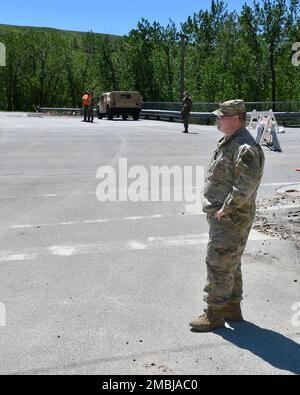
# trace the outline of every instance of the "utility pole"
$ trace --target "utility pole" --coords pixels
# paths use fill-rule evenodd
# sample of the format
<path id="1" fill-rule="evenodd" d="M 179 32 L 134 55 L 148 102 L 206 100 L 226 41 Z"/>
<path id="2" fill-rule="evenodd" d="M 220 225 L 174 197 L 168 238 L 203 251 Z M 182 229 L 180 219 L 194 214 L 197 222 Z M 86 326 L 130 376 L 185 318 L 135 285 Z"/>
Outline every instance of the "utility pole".
<path id="1" fill-rule="evenodd" d="M 183 95 L 185 90 L 185 59 L 186 45 L 188 41 L 188 36 L 182 33 L 180 33 L 179 36 L 181 40 L 181 52 L 180 77 L 180 84 L 181 100 L 183 99 Z"/>

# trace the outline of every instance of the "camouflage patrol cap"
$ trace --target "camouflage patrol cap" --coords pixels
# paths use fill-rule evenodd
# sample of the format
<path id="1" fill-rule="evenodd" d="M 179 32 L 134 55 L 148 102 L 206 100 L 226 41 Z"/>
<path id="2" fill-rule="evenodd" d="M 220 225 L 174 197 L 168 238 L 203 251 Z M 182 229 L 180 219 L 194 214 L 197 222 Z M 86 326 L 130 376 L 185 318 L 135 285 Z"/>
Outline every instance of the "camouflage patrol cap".
<path id="1" fill-rule="evenodd" d="M 226 115 L 231 116 L 238 115 L 246 113 L 246 106 L 244 101 L 242 100 L 229 100 L 231 101 L 227 101 L 220 105 L 220 109 L 217 110 L 212 113 L 217 116 L 222 116 Z"/>

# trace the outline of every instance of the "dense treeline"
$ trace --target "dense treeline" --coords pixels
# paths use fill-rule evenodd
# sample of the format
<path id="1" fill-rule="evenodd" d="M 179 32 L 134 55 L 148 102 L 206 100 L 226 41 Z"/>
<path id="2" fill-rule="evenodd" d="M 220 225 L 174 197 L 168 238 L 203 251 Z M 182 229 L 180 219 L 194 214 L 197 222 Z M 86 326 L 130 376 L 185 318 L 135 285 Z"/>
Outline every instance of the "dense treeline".
<path id="1" fill-rule="evenodd" d="M 186 86 L 195 101 L 208 102 L 216 102 L 235 97 L 243 98 L 247 101 L 300 100 L 300 68 L 292 66 L 292 44 L 300 40 L 299 11 L 299 0 L 263 0 L 259 3 L 254 1 L 253 5 L 244 5 L 240 14 L 229 12 L 224 2 L 213 0 L 209 11 L 201 10 L 182 23 L 179 30 L 171 20 L 165 27 L 155 22 L 151 24 L 143 18 L 127 36 L 121 38 L 104 36 L 90 32 L 79 37 L 68 37 L 57 31 L 36 32 L 31 29 L 20 32 L 12 32 L 0 38 L 5 43 L 7 55 L 6 67 L 0 67 L 0 110 L 32 110 L 39 106 L 79 106 L 82 91 L 87 88 L 94 89 L 97 94 L 112 90 L 138 90 L 142 92 L 145 101 L 178 101 L 180 97 L 180 61 L 184 35 L 186 79 Z"/>

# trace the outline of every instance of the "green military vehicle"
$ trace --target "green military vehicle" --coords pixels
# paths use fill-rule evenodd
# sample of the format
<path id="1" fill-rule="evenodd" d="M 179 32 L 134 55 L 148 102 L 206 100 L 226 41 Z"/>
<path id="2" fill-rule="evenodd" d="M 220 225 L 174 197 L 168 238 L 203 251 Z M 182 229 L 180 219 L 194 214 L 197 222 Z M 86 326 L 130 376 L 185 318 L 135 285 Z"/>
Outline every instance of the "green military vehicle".
<path id="1" fill-rule="evenodd" d="M 112 91 L 114 92 L 104 93 L 100 98 L 100 100 L 97 106 L 97 113 L 98 119 L 102 119 L 105 117 L 112 121 L 115 116 L 122 116 L 123 120 L 127 120 L 128 116 L 132 116 L 135 121 L 139 120 L 142 102 L 142 98 L 140 92 L 128 91 Z"/>

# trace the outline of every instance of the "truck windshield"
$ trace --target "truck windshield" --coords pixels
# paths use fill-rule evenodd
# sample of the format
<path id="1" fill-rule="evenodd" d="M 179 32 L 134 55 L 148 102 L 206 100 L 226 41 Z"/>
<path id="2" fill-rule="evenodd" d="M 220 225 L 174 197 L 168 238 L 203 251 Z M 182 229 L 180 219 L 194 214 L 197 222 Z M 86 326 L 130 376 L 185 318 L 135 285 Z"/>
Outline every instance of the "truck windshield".
<path id="1" fill-rule="evenodd" d="M 122 94 L 120 95 L 121 99 L 129 100 L 133 97 L 129 94 Z"/>

